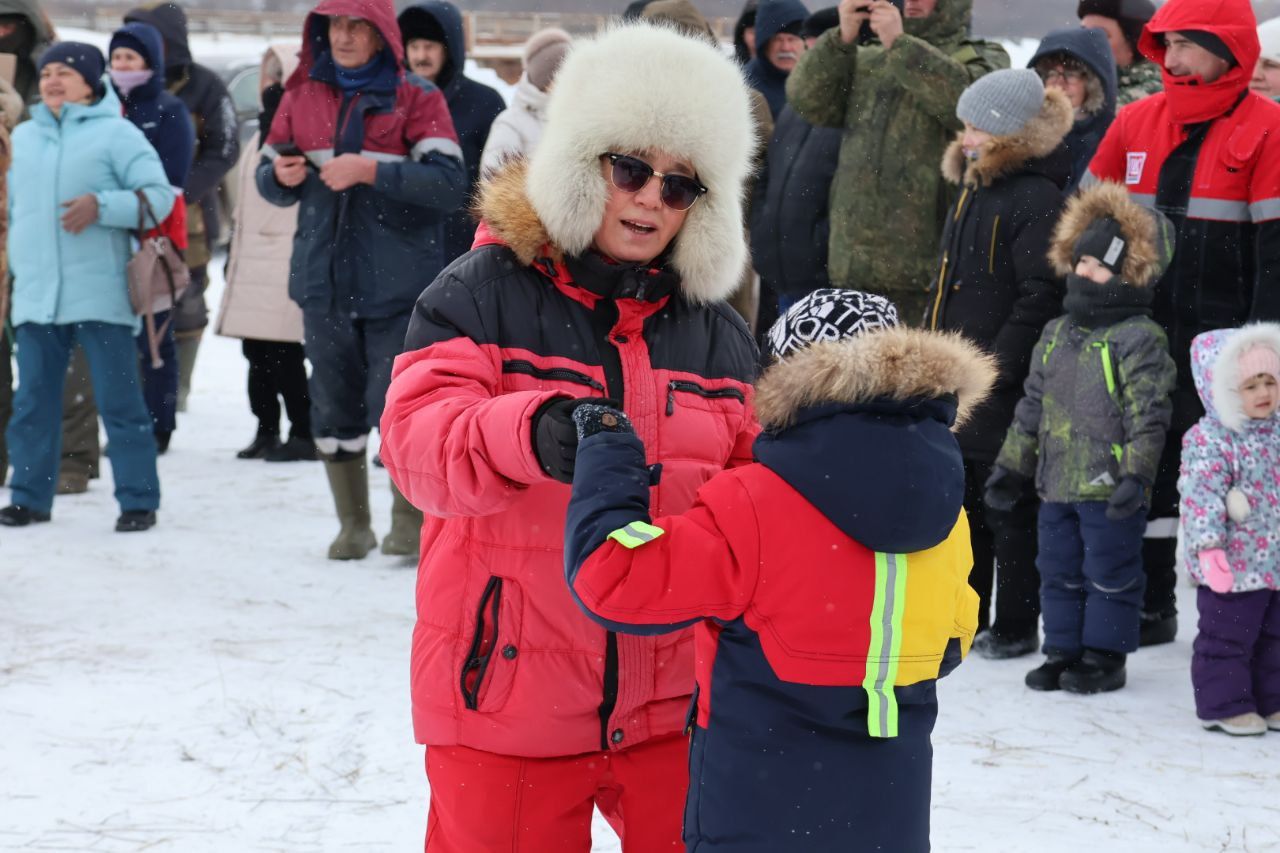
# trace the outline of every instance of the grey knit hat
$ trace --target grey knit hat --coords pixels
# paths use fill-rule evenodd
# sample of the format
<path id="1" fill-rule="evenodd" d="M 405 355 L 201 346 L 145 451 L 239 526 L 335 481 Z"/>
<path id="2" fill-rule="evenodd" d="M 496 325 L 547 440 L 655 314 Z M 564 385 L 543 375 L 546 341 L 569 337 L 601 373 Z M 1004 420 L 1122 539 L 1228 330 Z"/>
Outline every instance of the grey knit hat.
<path id="1" fill-rule="evenodd" d="M 1044 99 L 1044 85 L 1037 73 L 1029 69 L 1004 69 L 987 74 L 970 85 L 961 95 L 956 108 L 957 117 L 978 129 L 996 136 L 1004 136 L 1017 133 L 1040 112 Z"/>

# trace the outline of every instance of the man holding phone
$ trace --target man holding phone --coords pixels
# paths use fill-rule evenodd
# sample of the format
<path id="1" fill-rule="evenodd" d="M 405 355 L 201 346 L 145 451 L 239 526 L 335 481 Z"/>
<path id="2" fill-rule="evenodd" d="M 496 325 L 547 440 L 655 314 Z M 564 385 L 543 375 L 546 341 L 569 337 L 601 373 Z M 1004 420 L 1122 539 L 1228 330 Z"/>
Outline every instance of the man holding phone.
<path id="1" fill-rule="evenodd" d="M 813 125 L 844 129 L 839 165 L 831 188 L 829 275 L 833 286 L 874 292 L 893 300 L 903 321 L 919 326 L 923 318 L 929 284 L 936 276 L 935 257 L 950 196 L 938 169 L 944 149 L 960 126 L 954 108 L 962 91 L 976 78 L 1010 64 L 1008 54 L 997 44 L 968 38 L 973 0 L 843 0 L 838 7 L 840 26 L 825 33 L 801 59 L 787 81 L 788 100 L 797 113 Z"/>
<path id="2" fill-rule="evenodd" d="M 265 200 L 282 207 L 300 204 L 289 282 L 289 296 L 303 308 L 304 347 L 311 366 L 312 431 L 327 474 L 341 528 L 328 553 L 330 559 L 362 559 L 377 543 L 370 523 L 366 450 L 369 430 L 379 423 L 394 358 L 401 352 L 412 309 L 421 291 L 442 269 L 446 260 L 440 214 L 463 206 L 468 187 L 462 154 L 442 91 L 423 79 L 408 80 L 403 63 L 403 43 L 391 0 L 322 0 L 306 19 L 299 67 L 286 82 L 284 95 L 267 135 L 255 179 Z M 421 516 L 393 487 L 392 529 L 381 548 L 387 554 L 416 553 Z"/>

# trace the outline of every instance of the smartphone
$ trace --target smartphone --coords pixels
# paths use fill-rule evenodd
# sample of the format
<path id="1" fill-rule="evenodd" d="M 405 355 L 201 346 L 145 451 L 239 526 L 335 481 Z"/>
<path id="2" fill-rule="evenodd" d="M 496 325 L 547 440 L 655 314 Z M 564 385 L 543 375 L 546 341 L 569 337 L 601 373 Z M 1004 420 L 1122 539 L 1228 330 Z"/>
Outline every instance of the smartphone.
<path id="1" fill-rule="evenodd" d="M 287 141 L 272 146 L 279 156 L 303 156 L 302 150 L 292 141 Z"/>
<path id="2" fill-rule="evenodd" d="M 857 41 L 858 44 L 864 45 L 879 41 L 871 27 L 869 21 L 864 21 L 860 29 Z M 905 0 L 888 0 L 898 9 L 900 13 L 904 13 L 904 4 Z M 869 9 L 870 3 L 865 7 L 860 8 L 859 11 L 865 11 Z"/>

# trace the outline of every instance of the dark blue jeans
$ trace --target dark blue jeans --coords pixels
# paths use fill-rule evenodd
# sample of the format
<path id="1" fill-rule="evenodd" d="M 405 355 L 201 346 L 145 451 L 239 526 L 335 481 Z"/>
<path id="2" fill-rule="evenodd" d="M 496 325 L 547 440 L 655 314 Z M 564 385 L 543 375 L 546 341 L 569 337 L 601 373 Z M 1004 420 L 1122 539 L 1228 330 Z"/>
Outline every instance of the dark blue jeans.
<path id="1" fill-rule="evenodd" d="M 6 433 L 13 467 L 12 502 L 40 512 L 50 512 L 55 492 L 61 444 L 62 393 L 72 346 L 78 343 L 86 355 L 96 399 L 109 441 L 108 450 L 115 482 L 115 496 L 122 510 L 156 510 L 160 496 L 152 422 L 142 395 L 133 330 L 128 326 L 98 322 L 57 325 L 23 323 L 16 328 L 18 379 L 13 415 Z"/>
<path id="2" fill-rule="evenodd" d="M 1135 652 L 1138 648 L 1139 618 L 1145 585 L 1141 554 L 1147 514 L 1141 511 L 1123 520 L 1111 520 L 1105 516 L 1106 502 L 1042 503 L 1038 519 L 1038 554 L 1036 564 L 1041 576 L 1041 600 L 1045 631 L 1044 651 L 1051 654 L 1078 655 L 1084 648 L 1123 653 Z"/>
<path id="3" fill-rule="evenodd" d="M 394 360 L 402 351 L 411 314 L 407 312 L 390 318 L 358 318 L 339 312 L 304 311 L 305 354 L 312 367 L 309 384 L 312 417 L 311 430 L 316 439 L 328 438 L 348 442 L 363 437 L 378 426 L 384 406 Z"/>
<path id="4" fill-rule="evenodd" d="M 159 341 L 158 354 L 162 362 L 161 367 L 153 367 L 151 357 L 148 337 L 145 325 L 136 338 L 139 355 L 144 398 L 153 423 L 153 430 L 157 433 L 172 433 L 176 427 L 176 410 L 179 381 L 179 371 L 173 326 L 170 322 Z M 160 328 L 170 316 L 170 311 L 154 314 L 155 327 Z"/>

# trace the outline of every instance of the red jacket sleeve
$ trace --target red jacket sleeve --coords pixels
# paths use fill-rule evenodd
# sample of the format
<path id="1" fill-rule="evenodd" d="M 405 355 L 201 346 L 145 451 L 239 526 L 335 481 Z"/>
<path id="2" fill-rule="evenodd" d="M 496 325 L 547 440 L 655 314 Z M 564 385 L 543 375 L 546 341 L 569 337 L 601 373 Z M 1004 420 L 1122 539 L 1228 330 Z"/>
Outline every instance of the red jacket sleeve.
<path id="1" fill-rule="evenodd" d="M 643 544 L 624 545 L 628 537 L 606 539 L 570 576 L 572 591 L 588 614 L 607 628 L 630 633 L 653 633 L 681 628 L 706 617 L 729 621 L 742 615 L 752 598 L 758 576 L 759 557 L 758 524 L 750 497 L 732 475 L 720 474 L 701 487 L 694 505 L 683 514 L 659 518 L 651 525 L 664 532 Z"/>
<path id="2" fill-rule="evenodd" d="M 477 343 L 463 330 L 480 328 L 475 303 L 469 289 L 453 278 L 442 278 L 433 283 L 418 301 L 407 339 L 426 345 L 397 357 L 381 423 L 381 457 L 395 484 L 412 504 L 435 516 L 480 516 L 502 512 L 528 484 L 547 481 L 534 456 L 530 418 L 541 404 L 558 395 L 554 392 L 501 393 L 501 356 L 494 347 Z"/>
<path id="3" fill-rule="evenodd" d="M 1125 179 L 1126 160 L 1125 139 L 1126 113 L 1123 109 L 1111 125 L 1099 145 L 1089 166 L 1085 182 L 1086 186 L 1095 180 L 1123 183 Z"/>

